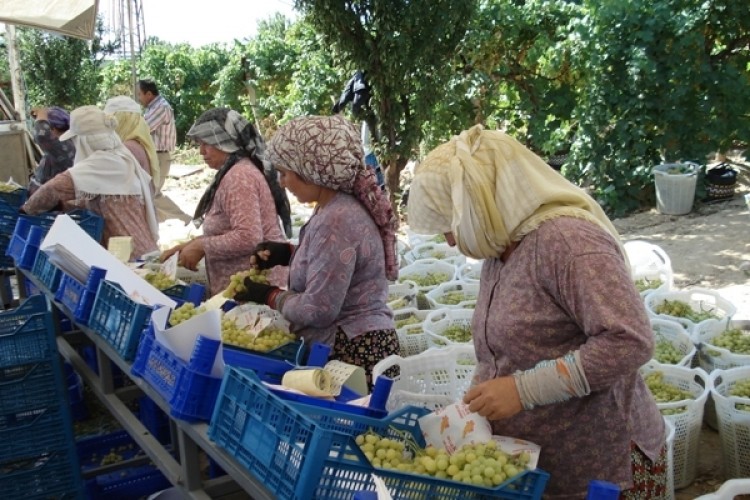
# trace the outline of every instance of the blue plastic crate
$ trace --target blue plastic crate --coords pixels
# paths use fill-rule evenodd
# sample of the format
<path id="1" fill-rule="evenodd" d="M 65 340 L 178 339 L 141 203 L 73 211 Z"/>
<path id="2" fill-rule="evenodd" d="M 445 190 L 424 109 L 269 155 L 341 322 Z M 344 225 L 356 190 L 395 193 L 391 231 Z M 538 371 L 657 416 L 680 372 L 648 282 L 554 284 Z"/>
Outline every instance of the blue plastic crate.
<path id="1" fill-rule="evenodd" d="M 38 279 L 50 292 L 54 293 L 58 290 L 62 274 L 62 271 L 53 264 L 49 259 L 49 255 L 45 252 L 40 250 L 37 254 L 31 270 L 32 275 Z"/>
<path id="2" fill-rule="evenodd" d="M 85 283 L 80 282 L 72 276 L 66 273 L 62 273 L 58 289 L 55 293 L 55 300 L 59 302 L 67 308 L 73 315 L 77 322 L 85 325 L 88 324 L 89 320 L 95 301 L 99 284 L 103 280 L 106 273 L 104 269 L 92 265 Z"/>
<path id="3" fill-rule="evenodd" d="M 147 329 L 142 336 L 137 356 L 132 372 L 146 380 L 170 405 L 170 414 L 174 417 L 188 421 L 208 421 L 212 414 L 222 379 L 213 377 L 210 374 L 219 345 L 218 341 L 199 336 L 189 362 L 182 361 L 171 351 L 156 340 L 151 329 Z"/>
<path id="4" fill-rule="evenodd" d="M 16 309 L 0 312 L 0 369 L 50 360 L 53 356 L 57 356 L 57 348 L 54 336 L 54 327 L 50 301 L 43 295 L 37 295 L 28 298 Z"/>
<path id="5" fill-rule="evenodd" d="M 171 441 L 170 419 L 152 399 L 145 395 L 139 398 L 138 415 L 139 420 L 160 443 L 168 445 Z"/>
<path id="6" fill-rule="evenodd" d="M 95 373 L 99 375 L 98 357 L 96 347 L 92 345 L 82 347 L 82 354 L 85 361 L 89 368 Z M 114 388 L 120 388 L 124 386 L 126 382 L 126 377 L 122 370 L 115 363 L 110 360 L 105 361 L 110 363 Z"/>
<path id="7" fill-rule="evenodd" d="M 90 500 L 129 500 L 147 497 L 156 492 L 169 488 L 171 484 L 159 469 L 152 465 L 146 465 L 124 469 L 114 472 L 100 475 L 86 481 L 85 486 L 86 498 Z"/>
<path id="8" fill-rule="evenodd" d="M 223 345 L 223 361 L 227 365 L 243 368 L 252 369 L 261 380 L 269 383 L 280 384 L 283 375 L 288 371 L 298 365 L 304 365 L 316 367 L 323 367 L 328 360 L 331 348 L 325 344 L 313 343 L 306 356 L 303 344 L 298 341 L 293 342 L 267 353 L 262 353 L 225 345 Z"/>
<path id="9" fill-rule="evenodd" d="M 101 242 L 103 233 L 104 221 L 103 217 L 91 211 L 82 209 L 77 209 L 69 212 L 65 212 L 75 223 L 97 242 Z M 49 212 L 36 215 L 21 214 L 17 219 L 26 221 L 33 226 L 39 226 L 43 228 L 45 234 L 54 223 L 56 219 L 62 212 Z"/>
<path id="10" fill-rule="evenodd" d="M 5 234 L 0 234 L 0 268 L 7 269 L 13 268 L 15 265 L 13 258 L 11 256 L 7 256 L 6 253 L 10 243 L 11 239 L 10 233 Z"/>
<path id="11" fill-rule="evenodd" d="M 20 216 L 17 221 L 9 244 L 5 254 L 13 259 L 17 267 L 28 270 L 32 267 L 42 241 L 47 232 L 48 228 L 32 225 L 27 218 Z"/>
<path id="12" fill-rule="evenodd" d="M 99 287 L 89 319 L 89 327 L 115 349 L 120 356 L 126 361 L 134 361 L 141 333 L 148 322 L 153 311 L 152 307 L 139 303 L 130 298 L 119 284 L 105 280 L 101 280 Z"/>
<path id="13" fill-rule="evenodd" d="M 0 203 L 4 204 L 13 209 L 17 212 L 20 207 L 25 203 L 28 197 L 28 189 L 20 187 L 13 191 L 0 191 Z"/>
<path id="14" fill-rule="evenodd" d="M 58 499 L 83 500 L 84 496 L 83 485 L 77 460 L 72 445 L 68 448 L 53 450 L 17 458 L 12 462 L 0 463 L 0 498 L 7 499 Z"/>
<path id="15" fill-rule="evenodd" d="M 312 498 L 350 500 L 353 491 L 374 489 L 372 472 L 383 478 L 390 491 L 396 498 L 487 499 L 540 499 L 549 476 L 541 470 L 527 471 L 495 488 L 484 488 L 426 476 L 373 468 L 354 441 L 355 436 L 370 428 L 385 436 L 395 437 L 397 432 L 406 431 L 418 442 L 423 442 L 417 419 L 428 410 L 410 407 L 383 419 L 378 419 L 283 401 L 265 388 L 252 371 L 227 367 L 209 430 L 209 437 L 233 456 L 279 498 L 300 500 Z"/>
<path id="16" fill-rule="evenodd" d="M 59 404 L 63 395 L 60 382 L 61 376 L 59 363 L 56 359 L 50 358 L 44 361 L 4 368 L 0 369 L 0 421 L 10 421 L 15 415 L 40 409 Z"/>
<path id="17" fill-rule="evenodd" d="M 138 456 L 145 455 L 130 434 L 124 430 L 120 430 L 114 432 L 101 435 L 92 436 L 77 440 L 75 446 L 80 465 L 83 471 L 94 469 L 107 464 L 102 463 L 104 458 L 110 454 L 116 454 L 123 460 L 128 460 Z"/>
<path id="18" fill-rule="evenodd" d="M 177 284 L 163 290 L 162 293 L 173 299 L 176 303 L 176 308 L 182 305 L 186 302 L 190 302 L 198 307 L 205 298 L 206 293 L 206 289 L 204 285 L 196 283 L 188 285 Z"/>

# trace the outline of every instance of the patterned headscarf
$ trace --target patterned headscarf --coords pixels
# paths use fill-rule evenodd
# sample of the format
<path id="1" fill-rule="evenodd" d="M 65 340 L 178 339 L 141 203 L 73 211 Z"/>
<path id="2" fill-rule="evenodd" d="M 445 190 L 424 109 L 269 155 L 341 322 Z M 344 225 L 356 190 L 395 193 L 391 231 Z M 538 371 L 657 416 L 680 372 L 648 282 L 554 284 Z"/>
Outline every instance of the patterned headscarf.
<path id="1" fill-rule="evenodd" d="M 251 161 L 264 175 L 274 199 L 277 212 L 281 218 L 286 235 L 291 238 L 292 230 L 290 204 L 285 192 L 279 185 L 276 171 L 271 163 L 264 160 L 265 143 L 253 125 L 237 112 L 227 108 L 214 108 L 203 113 L 187 133 L 189 138 L 212 146 L 230 155 L 226 163 L 218 171 L 213 181 L 200 200 L 193 219 L 200 222 L 211 207 L 216 192 L 224 176 L 241 157 L 248 157 Z"/>
<path id="2" fill-rule="evenodd" d="M 60 107 L 54 106 L 49 108 L 48 107 L 48 111 L 47 120 L 51 127 L 59 130 L 66 131 L 69 129 L 70 120 L 70 116 L 68 112 L 64 109 Z"/>
<path id="3" fill-rule="evenodd" d="M 618 233 L 599 205 L 585 192 L 568 181 L 515 139 L 499 131 L 485 130 L 479 125 L 464 132 L 430 152 L 417 168 L 410 189 L 408 204 L 408 224 L 414 232 L 427 234 L 453 232 L 458 247 L 463 254 L 478 259 L 499 258 L 511 242 L 518 241 L 545 221 L 562 216 L 576 217 L 592 221 L 607 231 L 619 242 Z"/>
<path id="4" fill-rule="evenodd" d="M 364 164 L 364 155 L 359 130 L 350 122 L 340 115 L 301 117 L 290 121 L 279 129 L 268 144 L 268 154 L 273 163 L 294 172 L 307 182 L 352 195 L 360 201 L 368 211 L 379 229 L 384 246 L 386 275 L 390 281 L 398 278 L 398 261 L 396 257 L 396 232 L 398 228 L 398 220 L 393 211 L 390 201 L 378 185 L 374 172 Z"/>

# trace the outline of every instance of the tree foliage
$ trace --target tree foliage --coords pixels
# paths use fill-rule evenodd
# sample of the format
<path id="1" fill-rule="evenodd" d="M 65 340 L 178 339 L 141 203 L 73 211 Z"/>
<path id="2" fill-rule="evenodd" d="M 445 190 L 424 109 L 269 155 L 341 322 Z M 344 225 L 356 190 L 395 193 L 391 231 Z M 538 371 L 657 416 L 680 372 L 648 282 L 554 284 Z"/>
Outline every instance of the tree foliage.
<path id="1" fill-rule="evenodd" d="M 464 34 L 477 6 L 476 0 L 455 1 L 451 0 L 365 0 L 354 2 L 342 2 L 338 0 L 297 0 L 296 4 L 326 43 L 339 53 L 350 74 L 357 69 L 364 71 L 372 89 L 371 107 L 379 122 L 376 138 L 376 149 L 387 168 L 388 183 L 392 193 L 397 190 L 399 173 L 416 151 L 423 136 L 423 123 L 429 120 L 431 112 L 443 95 L 441 91 L 451 76 L 449 61 Z"/>

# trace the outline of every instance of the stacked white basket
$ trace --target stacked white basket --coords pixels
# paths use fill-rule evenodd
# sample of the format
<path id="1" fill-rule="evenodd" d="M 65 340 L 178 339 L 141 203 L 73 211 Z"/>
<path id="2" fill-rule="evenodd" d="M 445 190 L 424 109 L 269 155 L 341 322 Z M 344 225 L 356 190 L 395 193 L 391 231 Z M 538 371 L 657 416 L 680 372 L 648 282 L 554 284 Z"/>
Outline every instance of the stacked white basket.
<path id="1" fill-rule="evenodd" d="M 656 341 L 665 340 L 671 343 L 682 356 L 679 362 L 674 364 L 681 366 L 690 367 L 693 360 L 696 354 L 697 349 L 691 338 L 689 333 L 682 324 L 671 320 L 656 318 L 651 318 L 650 321 L 652 330 Z"/>
<path id="2" fill-rule="evenodd" d="M 399 281 L 409 280 L 417 282 L 419 291 L 423 292 L 427 292 L 433 289 L 443 282 L 453 280 L 456 272 L 456 266 L 447 262 L 442 261 L 435 259 L 422 259 L 403 267 L 399 271 Z M 431 285 L 422 285 L 419 280 L 425 278 L 430 275 L 441 277 L 443 278 Z"/>
<path id="3" fill-rule="evenodd" d="M 439 309 L 430 311 L 427 315 L 423 323 L 423 329 L 427 335 L 427 342 L 430 347 L 441 348 L 454 345 L 473 345 L 473 341 L 463 342 L 455 342 L 443 336 L 443 334 L 449 327 L 458 326 L 465 328 L 470 328 L 474 310 L 470 309 Z"/>
<path id="4" fill-rule="evenodd" d="M 406 357 L 418 354 L 428 349 L 427 335 L 423 329 L 423 322 L 429 311 L 427 310 L 420 310 L 412 307 L 394 311 L 394 320 L 396 323 L 396 330 L 400 344 L 400 352 L 401 356 Z M 400 322 L 413 317 L 419 320 L 415 323 L 399 325 Z"/>
<path id="5" fill-rule="evenodd" d="M 665 417 L 664 419 L 666 428 L 667 458 L 668 463 L 667 478 L 667 500 L 674 500 L 674 445 L 676 430 L 675 424 Z"/>
<path id="6" fill-rule="evenodd" d="M 674 456 L 674 487 L 679 489 L 690 485 L 695 479 L 698 460 L 699 442 L 705 403 L 711 388 L 708 374 L 703 369 L 669 365 L 649 362 L 640 369 L 644 377 L 655 370 L 663 373 L 664 382 L 690 393 L 694 398 L 677 402 L 657 403 L 659 410 L 685 408 L 681 413 L 664 416 L 675 425 Z"/>
<path id="7" fill-rule="evenodd" d="M 701 332 L 696 339 L 699 344 L 699 361 L 700 365 L 706 372 L 711 373 L 716 369 L 720 369 L 724 370 L 740 366 L 746 366 L 750 365 L 750 354 L 744 354 L 734 353 L 727 349 L 722 347 L 718 347 L 712 344 L 713 339 L 727 330 L 733 328 L 743 329 L 739 325 L 735 326 L 734 322 L 731 322 L 727 325 L 715 324 Z M 750 335 L 750 331 L 745 331 L 746 334 Z"/>
<path id="8" fill-rule="evenodd" d="M 470 387 L 476 365 L 476 355 L 472 345 L 455 345 L 442 349 L 430 349 L 417 355 L 406 358 L 399 356 L 390 356 L 377 363 L 373 369 L 373 380 L 391 367 L 398 366 L 400 370 L 394 381 L 386 407 L 390 412 L 408 405 L 413 405 L 435 410 L 461 400 L 466 390 Z"/>
<path id="9" fill-rule="evenodd" d="M 452 309 L 473 309 L 479 292 L 479 283 L 468 283 L 458 280 L 453 280 L 439 285 L 430 291 L 426 293 L 426 297 L 433 309 L 439 309 L 443 308 Z M 454 304 L 450 304 L 443 301 L 444 296 L 452 292 L 456 292 L 464 296 L 466 299 Z"/>
<path id="10" fill-rule="evenodd" d="M 717 292 L 705 289 L 697 288 L 686 290 L 659 292 L 655 291 L 647 294 L 644 300 L 648 314 L 653 317 L 677 321 L 688 326 L 692 341 L 697 344 L 703 332 L 713 331 L 717 328 L 725 328 L 731 318 L 736 312 L 736 308 L 731 302 L 724 298 Z M 667 300 L 684 302 L 689 304 L 695 312 L 710 312 L 717 318 L 710 318 L 697 322 L 664 314 L 655 313 L 655 309 Z"/>
<path id="11" fill-rule="evenodd" d="M 634 281 L 643 280 L 652 281 L 657 280 L 661 281 L 661 285 L 654 289 L 647 289 L 640 292 L 644 298 L 646 294 L 656 291 L 662 292 L 672 290 L 673 286 L 673 272 L 670 259 L 664 250 L 657 245 L 639 240 L 624 242 L 624 248 L 630 264 Z"/>
<path id="12" fill-rule="evenodd" d="M 469 283 L 479 283 L 483 261 L 484 260 L 478 261 L 468 261 L 458 267 L 456 274 L 456 279 Z"/>
<path id="13" fill-rule="evenodd" d="M 750 412 L 735 408 L 737 404 L 750 405 L 750 398 L 739 397 L 730 395 L 731 390 L 740 381 L 750 379 L 750 366 L 741 366 L 725 370 L 717 369 L 712 373 L 710 378 L 712 386 L 711 393 L 715 406 L 724 462 L 724 475 L 729 478 L 738 478 L 750 476 Z"/>

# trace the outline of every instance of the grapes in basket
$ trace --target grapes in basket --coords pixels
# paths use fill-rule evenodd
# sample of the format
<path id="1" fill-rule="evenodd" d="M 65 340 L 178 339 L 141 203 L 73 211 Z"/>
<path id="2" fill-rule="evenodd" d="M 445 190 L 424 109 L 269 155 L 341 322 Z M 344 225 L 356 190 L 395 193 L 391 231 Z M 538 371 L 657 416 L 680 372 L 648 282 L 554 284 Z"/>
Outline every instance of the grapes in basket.
<path id="1" fill-rule="evenodd" d="M 663 281 L 657 278 L 654 279 L 643 278 L 635 280 L 635 286 L 639 292 L 643 292 L 647 290 L 657 289 L 663 285 Z"/>
<path id="2" fill-rule="evenodd" d="M 708 344 L 726 349 L 733 353 L 737 354 L 750 355 L 750 334 L 739 329 L 735 328 L 726 330 L 712 339 L 705 341 Z"/>
<path id="3" fill-rule="evenodd" d="M 268 277 L 269 270 L 259 270 L 255 268 L 233 274 L 230 278 L 230 283 L 224 291 L 223 293 L 224 297 L 230 298 L 234 298 L 238 292 L 246 292 L 247 290 L 244 284 L 245 278 L 249 278 L 253 282 L 265 284 L 269 284 Z"/>
<path id="4" fill-rule="evenodd" d="M 681 389 L 674 385 L 664 381 L 664 374 L 660 371 L 655 371 L 648 374 L 644 379 L 656 402 L 661 403 L 673 402 L 694 399 L 693 395 L 689 392 Z M 663 415 L 673 415 L 683 413 L 687 411 L 687 407 L 680 407 L 676 408 L 671 408 L 659 409 Z"/>
<path id="5" fill-rule="evenodd" d="M 413 281 L 419 286 L 434 286 L 450 280 L 450 275 L 447 273 L 431 272 L 424 275 L 418 274 L 411 274 L 399 277 L 399 282 L 408 281 Z"/>
<path id="6" fill-rule="evenodd" d="M 161 271 L 151 271 L 146 274 L 144 278 L 147 282 L 156 288 L 160 290 L 164 290 L 175 285 L 176 284 L 176 280 Z"/>
<path id="7" fill-rule="evenodd" d="M 278 327 L 268 326 L 254 337 L 244 329 L 238 326 L 234 319 L 223 317 L 221 323 L 221 329 L 222 343 L 260 352 L 268 352 L 287 344 L 296 340 L 295 335 Z"/>
<path id="8" fill-rule="evenodd" d="M 475 299 L 475 295 L 467 294 L 459 290 L 444 293 L 444 294 L 436 300 L 441 304 L 456 305 L 462 302 Z"/>
<path id="9" fill-rule="evenodd" d="M 396 330 L 408 325 L 420 323 L 422 321 L 414 314 L 409 314 L 409 315 L 401 319 L 396 320 L 395 322 Z"/>
<path id="10" fill-rule="evenodd" d="M 676 365 L 681 361 L 684 356 L 669 340 L 661 338 L 656 341 L 655 346 L 654 359 L 660 363 Z"/>
<path id="11" fill-rule="evenodd" d="M 679 300 L 665 300 L 660 304 L 653 308 L 655 313 L 684 318 L 696 323 L 709 319 L 718 319 L 717 315 L 713 313 L 713 310 L 705 310 L 697 311 L 692 308 L 690 304 Z"/>
<path id="12" fill-rule="evenodd" d="M 465 445 L 450 455 L 445 449 L 433 447 L 420 448 L 408 434 L 402 440 L 382 437 L 373 431 L 356 436 L 355 441 L 373 467 L 423 475 L 441 479 L 446 479 L 482 487 L 493 488 L 525 471 L 530 458 L 527 452 L 511 455 L 500 449 L 495 441 Z"/>
<path id="13" fill-rule="evenodd" d="M 201 306 L 197 308 L 192 302 L 185 302 L 180 306 L 171 311 L 168 322 L 170 326 L 175 326 L 201 313 L 205 312 L 205 308 Z"/>
<path id="14" fill-rule="evenodd" d="M 728 393 L 732 396 L 747 398 L 750 398 L 750 379 L 736 381 L 734 385 Z M 750 405 L 739 403 L 735 403 L 735 409 L 743 411 L 750 412 Z"/>
<path id="15" fill-rule="evenodd" d="M 472 334 L 470 326 L 466 325 L 453 325 L 448 327 L 439 334 L 447 339 L 457 343 L 464 343 L 472 341 Z"/>

